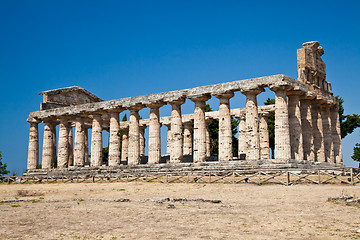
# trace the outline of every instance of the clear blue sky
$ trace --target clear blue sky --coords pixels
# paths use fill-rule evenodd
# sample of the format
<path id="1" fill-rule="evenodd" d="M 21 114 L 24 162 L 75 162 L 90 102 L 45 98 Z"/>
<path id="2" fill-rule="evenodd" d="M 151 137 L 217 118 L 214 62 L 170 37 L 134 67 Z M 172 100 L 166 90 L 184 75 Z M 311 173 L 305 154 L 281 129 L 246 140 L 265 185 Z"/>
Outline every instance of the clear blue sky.
<path id="1" fill-rule="evenodd" d="M 360 80 L 360 1 L 183 1 L 33 1 L 1 0 L 0 5 L 0 77 L 1 81 L 0 136 L 0 149 L 10 170 L 20 173 L 26 169 L 27 148 L 29 125 L 26 121 L 29 112 L 38 110 L 42 97 L 38 95 L 40 91 L 76 85 L 83 87 L 101 98 L 107 100 L 199 86 L 281 73 L 296 78 L 296 51 L 303 42 L 318 40 L 325 51 L 324 60 L 327 65 L 327 80 L 332 83 L 334 94 L 345 98 L 345 113 L 360 113 L 359 98 Z M 343 141 L 344 161 L 347 166 L 356 166 L 350 158 L 354 143 L 360 142 L 359 129 Z M 238 94 L 231 100 L 232 107 L 244 107 L 244 97 Z M 191 102 L 184 104 L 184 113 L 192 113 L 193 107 Z M 163 116 L 169 115 L 169 105 L 160 109 Z M 217 110 L 218 100 L 213 98 L 210 102 L 213 108 Z M 269 95 L 263 94 L 259 96 L 259 104 Z M 144 118 L 148 116 L 148 109 L 140 112 Z"/>

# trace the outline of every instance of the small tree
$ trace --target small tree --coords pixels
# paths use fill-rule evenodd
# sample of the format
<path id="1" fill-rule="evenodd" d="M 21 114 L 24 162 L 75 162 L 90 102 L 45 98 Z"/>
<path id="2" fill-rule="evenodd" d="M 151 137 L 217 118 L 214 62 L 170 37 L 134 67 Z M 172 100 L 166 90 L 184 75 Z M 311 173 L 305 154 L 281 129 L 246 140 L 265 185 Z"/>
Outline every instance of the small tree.
<path id="1" fill-rule="evenodd" d="M 360 144 L 358 143 L 357 143 L 354 148 L 353 151 L 353 155 L 351 157 L 353 160 L 359 162 L 359 169 L 360 167 Z"/>
<path id="2" fill-rule="evenodd" d="M 4 175 L 9 173 L 10 172 L 6 169 L 7 167 L 7 163 L 2 163 L 2 155 L 0 150 L 0 176 Z"/>

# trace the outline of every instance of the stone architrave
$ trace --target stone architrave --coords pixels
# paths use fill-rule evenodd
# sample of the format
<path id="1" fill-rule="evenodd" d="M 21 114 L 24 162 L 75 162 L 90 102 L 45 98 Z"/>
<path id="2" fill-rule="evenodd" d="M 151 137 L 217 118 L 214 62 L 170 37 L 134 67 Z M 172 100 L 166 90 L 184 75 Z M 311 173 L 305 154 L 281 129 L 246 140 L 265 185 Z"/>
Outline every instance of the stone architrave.
<path id="1" fill-rule="evenodd" d="M 194 118 L 194 135 L 193 156 L 193 162 L 196 163 L 205 162 L 206 160 L 206 130 L 205 109 L 205 102 L 210 99 L 211 96 L 207 95 L 204 95 L 200 96 L 196 96 L 189 99 L 195 103 Z"/>
<path id="2" fill-rule="evenodd" d="M 116 166 L 120 165 L 120 127 L 119 116 L 120 110 L 116 111 L 114 111 L 110 112 L 110 118 L 109 143 L 109 158 L 108 163 L 109 161 L 109 166 Z"/>
<path id="3" fill-rule="evenodd" d="M 67 124 L 69 125 L 68 130 L 68 167 L 72 166 L 73 164 L 73 126 L 72 128 L 71 123 Z"/>
<path id="4" fill-rule="evenodd" d="M 246 131 L 246 119 L 245 114 L 241 114 L 239 118 L 238 117 L 239 122 L 239 126 L 238 141 L 238 157 L 240 160 L 241 154 L 246 154 L 247 152 L 247 148 Z"/>
<path id="5" fill-rule="evenodd" d="M 231 123 L 230 104 L 230 100 L 234 95 L 233 91 L 232 92 L 226 93 L 219 95 L 215 95 L 215 97 L 219 99 L 220 103 L 219 108 L 219 155 L 219 161 L 230 161 L 233 159 L 232 148 L 232 128 Z"/>
<path id="6" fill-rule="evenodd" d="M 288 105 L 289 123 L 290 139 L 291 155 L 291 159 L 302 160 L 304 159 L 302 132 L 301 119 L 300 100 L 299 98 L 300 92 L 297 92 L 293 91 L 289 93 L 288 94 Z"/>
<path id="7" fill-rule="evenodd" d="M 320 104 L 318 100 L 313 100 L 311 106 L 312 117 L 313 135 L 314 150 L 315 156 L 315 161 L 320 162 L 325 162 L 324 144 L 323 137 L 323 130 L 321 112 L 320 108 Z"/>
<path id="8" fill-rule="evenodd" d="M 56 130 L 53 125 L 53 122 L 49 121 L 46 121 L 44 124 L 44 132 L 43 141 L 42 160 L 42 168 L 47 169 L 48 169 L 52 168 L 52 164 L 54 155 L 54 138 L 53 140 L 54 135 L 53 131 Z"/>
<path id="9" fill-rule="evenodd" d="M 340 125 L 339 114 L 339 104 L 337 101 L 336 104 L 332 107 L 330 112 L 331 122 L 331 128 L 333 144 L 334 159 L 335 163 L 340 164 L 342 164 L 342 154 L 341 135 Z"/>
<path id="10" fill-rule="evenodd" d="M 69 153 L 69 139 L 68 120 L 66 119 L 60 119 L 59 130 L 58 150 L 58 168 L 62 169 L 68 167 Z"/>
<path id="11" fill-rule="evenodd" d="M 79 167 L 83 167 L 85 162 L 85 134 L 84 119 L 80 117 L 77 117 L 75 123 L 75 130 L 74 149 L 74 166 Z"/>
<path id="12" fill-rule="evenodd" d="M 322 123 L 323 131 L 324 147 L 325 161 L 334 163 L 334 158 L 331 159 L 331 153 L 333 153 L 333 144 L 331 128 L 330 123 L 331 125 L 330 112 L 330 104 L 324 104 L 319 108 L 321 109 Z"/>
<path id="13" fill-rule="evenodd" d="M 92 128 L 91 148 L 91 166 L 97 167 L 102 165 L 102 120 L 101 115 L 95 114 L 93 115 Z"/>
<path id="14" fill-rule="evenodd" d="M 143 107 L 139 105 L 140 106 L 134 106 L 130 108 L 129 129 L 129 134 L 128 155 L 128 165 L 136 165 L 140 164 L 140 151 L 139 130 L 139 110 L 143 108 Z"/>
<path id="15" fill-rule="evenodd" d="M 181 98 L 181 99 L 174 101 L 168 103 L 172 106 L 171 119 L 171 140 L 172 138 L 171 144 L 170 159 L 170 163 L 181 163 L 183 159 L 183 151 L 182 122 L 181 105 L 185 103 L 185 99 Z"/>
<path id="16" fill-rule="evenodd" d="M 303 139 L 303 146 L 304 160 L 313 161 L 315 161 L 314 151 L 313 136 L 313 129 L 312 124 L 313 126 L 311 107 L 311 101 L 312 97 L 308 96 L 302 96 L 301 99 L 300 103 L 301 119 L 301 123 Z"/>
<path id="17" fill-rule="evenodd" d="M 121 160 L 122 162 L 126 162 L 128 159 L 128 146 L 129 142 L 128 135 L 128 129 L 123 129 L 122 132 L 123 133 L 122 136 L 122 141 L 121 156 Z"/>
<path id="18" fill-rule="evenodd" d="M 150 108 L 150 113 L 149 134 L 149 144 L 148 159 L 148 163 L 151 164 L 159 164 L 161 159 L 161 142 L 160 127 L 161 129 L 160 119 L 159 108 L 165 104 L 161 102 L 160 103 L 156 103 L 149 106 Z"/>
<path id="19" fill-rule="evenodd" d="M 184 122 L 184 132 L 183 149 L 183 155 L 192 155 L 192 145 L 193 143 L 192 138 L 191 129 L 193 125 L 194 124 L 190 121 L 191 122 Z"/>
<path id="20" fill-rule="evenodd" d="M 275 91 L 275 159 L 279 161 L 283 162 L 287 161 L 291 159 L 290 134 L 289 127 L 289 121 L 288 106 L 286 96 L 288 88 L 284 87 L 276 87 L 276 88 L 271 89 Z"/>
<path id="21" fill-rule="evenodd" d="M 30 124 L 29 141 L 28 150 L 27 169 L 30 170 L 36 169 L 38 167 L 39 157 L 39 140 L 38 125 L 39 121 L 28 121 Z"/>
<path id="22" fill-rule="evenodd" d="M 258 112 L 257 99 L 257 95 L 264 91 L 264 89 L 262 88 L 255 88 L 257 89 L 245 90 L 241 91 L 246 97 L 246 132 L 247 146 L 246 159 L 251 160 L 259 160 L 260 156 L 260 152 L 258 126 Z"/>
<path id="23" fill-rule="evenodd" d="M 269 113 L 261 113 L 263 114 L 259 114 L 260 118 L 259 124 L 259 128 L 260 146 L 260 159 L 265 160 L 270 159 L 269 137 L 267 119 Z"/>

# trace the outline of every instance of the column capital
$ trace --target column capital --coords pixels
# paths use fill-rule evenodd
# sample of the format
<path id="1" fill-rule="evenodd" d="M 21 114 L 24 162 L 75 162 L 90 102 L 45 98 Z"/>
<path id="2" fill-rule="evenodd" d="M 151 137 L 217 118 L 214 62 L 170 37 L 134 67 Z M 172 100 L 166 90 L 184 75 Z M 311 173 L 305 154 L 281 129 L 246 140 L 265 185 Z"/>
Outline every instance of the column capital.
<path id="1" fill-rule="evenodd" d="M 234 92 L 231 91 L 227 92 L 226 92 L 212 95 L 214 96 L 220 100 L 221 99 L 229 99 L 233 97 L 234 97 Z"/>
<path id="2" fill-rule="evenodd" d="M 110 115 L 113 114 L 118 114 L 124 111 L 124 108 L 120 107 L 115 107 L 117 108 L 112 108 L 107 110 L 106 112 L 110 114 Z"/>
<path id="3" fill-rule="evenodd" d="M 209 94 L 199 94 L 197 95 L 192 95 L 188 96 L 189 99 L 194 102 L 205 102 L 211 98 L 211 95 Z"/>
<path id="4" fill-rule="evenodd" d="M 245 95 L 250 95 L 252 94 L 257 95 L 265 91 L 263 87 L 258 87 L 256 88 L 251 88 L 245 89 L 241 89 L 240 92 Z"/>
<path id="5" fill-rule="evenodd" d="M 272 91 L 276 92 L 280 92 L 285 91 L 286 93 L 292 91 L 293 89 L 293 87 L 288 85 L 277 85 L 273 86 L 269 86 L 269 89 Z"/>
<path id="6" fill-rule="evenodd" d="M 152 109 L 157 109 L 167 104 L 162 101 L 157 101 L 146 105 L 148 107 Z"/>
<path id="7" fill-rule="evenodd" d="M 134 105 L 127 108 L 128 110 L 133 111 L 138 111 L 144 108 L 145 106 L 142 104 L 136 104 L 138 105 Z"/>
<path id="8" fill-rule="evenodd" d="M 169 104 L 173 106 L 174 105 L 181 105 L 185 103 L 185 98 L 183 97 L 175 100 L 171 100 L 167 102 Z"/>
<path id="9" fill-rule="evenodd" d="M 299 90 L 289 90 L 291 91 L 287 91 L 287 96 L 299 96 L 299 97 L 304 94 L 305 94 L 305 93 Z"/>
<path id="10" fill-rule="evenodd" d="M 308 92 L 303 95 L 301 95 L 299 96 L 300 100 L 312 100 L 316 98 L 316 95 L 315 94 L 311 92 Z"/>

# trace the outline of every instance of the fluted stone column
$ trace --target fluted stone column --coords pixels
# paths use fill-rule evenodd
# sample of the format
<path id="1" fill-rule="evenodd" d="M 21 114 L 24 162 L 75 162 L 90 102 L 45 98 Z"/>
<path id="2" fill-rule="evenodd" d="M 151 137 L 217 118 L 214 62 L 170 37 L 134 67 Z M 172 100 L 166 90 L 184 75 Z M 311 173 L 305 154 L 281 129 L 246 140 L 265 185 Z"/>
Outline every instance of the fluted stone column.
<path id="1" fill-rule="evenodd" d="M 210 157 L 211 156 L 210 147 L 211 149 L 210 143 L 210 139 L 209 124 L 212 124 L 210 123 L 214 120 L 210 118 L 208 119 L 206 119 L 206 157 Z"/>
<path id="2" fill-rule="evenodd" d="M 192 143 L 193 145 L 192 139 L 191 128 L 193 124 L 192 122 L 184 122 L 184 132 L 183 149 L 183 155 L 192 155 Z"/>
<path id="3" fill-rule="evenodd" d="M 225 93 L 220 95 L 216 95 L 214 96 L 220 100 L 219 112 L 219 161 L 230 161 L 233 159 L 232 148 L 232 128 L 231 123 L 230 104 L 230 100 L 234 95 L 233 91 L 228 93 Z"/>
<path id="4" fill-rule="evenodd" d="M 60 119 L 59 131 L 58 150 L 58 168 L 60 168 L 60 169 L 68 167 L 69 153 L 69 139 L 68 120 L 66 119 Z"/>
<path id="5" fill-rule="evenodd" d="M 80 167 L 84 166 L 85 160 L 85 134 L 84 119 L 80 117 L 77 117 L 75 122 L 75 126 L 74 155 L 74 166 L 79 167 Z"/>
<path id="6" fill-rule="evenodd" d="M 101 115 L 99 115 L 95 114 L 94 116 L 93 114 L 92 129 L 91 148 L 91 166 L 101 166 L 102 164 L 102 125 L 101 127 L 102 122 Z"/>
<path id="7" fill-rule="evenodd" d="M 170 157 L 170 163 L 181 163 L 183 159 L 182 128 L 182 122 L 181 105 L 185 103 L 185 99 L 178 99 L 180 100 L 170 102 L 169 105 L 170 103 L 172 107 L 171 118 L 171 133 L 172 137 Z"/>
<path id="8" fill-rule="evenodd" d="M 260 147 L 260 159 L 264 160 L 265 159 L 270 159 L 269 137 L 268 128 L 267 117 L 269 113 L 261 113 L 263 114 L 259 114 L 260 118 L 259 127 Z"/>
<path id="9" fill-rule="evenodd" d="M 239 118 L 238 117 L 239 122 L 239 126 L 238 141 L 238 157 L 240 160 L 241 154 L 246 154 L 247 152 L 247 145 L 246 123 L 246 119 L 245 114 L 241 114 Z"/>
<path id="10" fill-rule="evenodd" d="M 84 141 L 85 143 L 84 148 L 85 146 L 84 153 L 85 151 L 84 156 L 84 164 L 86 165 L 90 165 L 89 156 L 89 143 L 88 132 L 89 128 L 84 126 L 84 136 L 85 140 Z"/>
<path id="11" fill-rule="evenodd" d="M 51 168 L 55 168 L 57 165 L 57 140 L 56 127 L 58 123 L 57 121 L 54 121 L 52 125 L 52 131 L 53 135 L 52 140 L 53 138 L 53 145 L 52 143 L 53 149 L 52 154 L 53 152 L 53 154 L 51 162 Z"/>
<path id="12" fill-rule="evenodd" d="M 315 161 L 320 162 L 325 162 L 324 144 L 323 137 L 322 116 L 321 118 L 320 103 L 316 100 L 315 99 L 312 103 L 311 108 L 312 116 L 313 136 L 314 149 L 315 157 Z"/>
<path id="13" fill-rule="evenodd" d="M 330 114 L 331 118 L 331 128 L 333 143 L 333 149 L 335 162 L 340 165 L 343 161 L 342 160 L 342 152 L 341 137 L 341 133 L 339 115 L 338 110 L 339 112 L 339 107 L 338 103 L 336 103 L 331 110 Z"/>
<path id="14" fill-rule="evenodd" d="M 290 135 L 289 126 L 289 121 L 288 106 L 286 96 L 286 88 L 278 87 L 280 88 L 274 88 L 275 94 L 275 159 L 283 162 L 291 159 Z"/>
<path id="15" fill-rule="evenodd" d="M 171 154 L 172 141 L 171 128 L 171 123 L 165 123 L 162 125 L 164 125 L 168 128 L 167 133 L 167 146 L 166 150 L 167 148 L 166 154 L 169 155 Z"/>
<path id="16" fill-rule="evenodd" d="M 121 157 L 121 161 L 124 162 L 128 160 L 128 146 L 129 142 L 128 135 L 128 129 L 124 129 L 123 131 L 122 129 L 122 140 Z"/>
<path id="17" fill-rule="evenodd" d="M 130 109 L 129 130 L 129 135 L 128 156 L 128 164 L 131 165 L 135 165 L 140 164 L 140 151 L 139 130 L 139 111 L 142 107 L 135 106 L 131 108 Z"/>
<path id="18" fill-rule="evenodd" d="M 258 129 L 258 116 L 257 95 L 265 90 L 261 89 L 263 88 L 257 88 L 259 89 L 255 89 L 244 91 L 241 92 L 246 96 L 246 130 L 247 148 L 246 159 L 251 160 L 259 160 L 260 156 L 259 136 Z"/>
<path id="19" fill-rule="evenodd" d="M 301 123 L 303 139 L 303 147 L 304 159 L 310 161 L 315 161 L 314 151 L 313 136 L 312 118 L 311 107 L 311 97 L 303 96 L 301 99 L 300 109 L 301 111 Z"/>
<path id="20" fill-rule="evenodd" d="M 29 141 L 28 150 L 27 169 L 30 170 L 35 169 L 38 167 L 39 157 L 39 142 L 38 125 L 39 121 L 29 121 L 30 125 Z"/>
<path id="21" fill-rule="evenodd" d="M 289 123 L 290 137 L 291 155 L 291 159 L 302 160 L 304 159 L 303 144 L 302 133 L 301 120 L 300 103 L 299 94 L 301 93 L 296 92 L 292 92 L 292 93 L 288 95 L 288 105 Z"/>
<path id="22" fill-rule="evenodd" d="M 139 127 L 139 139 L 140 153 L 140 157 L 145 156 L 145 130 L 147 127 L 146 125 L 142 125 L 140 126 Z"/>
<path id="23" fill-rule="evenodd" d="M 54 154 L 54 138 L 53 140 L 54 135 L 53 131 L 56 130 L 54 127 L 52 122 L 50 121 L 46 121 L 44 124 L 44 134 L 43 141 L 42 160 L 42 168 L 47 169 L 53 168 L 52 167 L 53 160 Z"/>
<path id="24" fill-rule="evenodd" d="M 110 121 L 109 140 L 109 158 L 108 163 L 109 161 L 109 166 L 116 166 L 120 165 L 120 128 L 119 115 L 120 111 L 113 111 L 109 113 L 110 117 Z"/>
<path id="25" fill-rule="evenodd" d="M 193 161 L 194 163 L 205 162 L 206 160 L 206 131 L 205 110 L 205 102 L 210 99 L 210 96 L 206 95 L 202 95 L 204 96 L 199 96 L 191 98 L 189 99 L 195 103 L 194 118 L 194 138 L 193 157 Z"/>
<path id="26" fill-rule="evenodd" d="M 325 161 L 328 162 L 334 163 L 334 160 L 333 155 L 331 160 L 331 154 L 333 151 L 333 145 L 331 128 L 330 123 L 330 105 L 328 104 L 324 104 L 319 108 L 321 108 L 321 112 L 322 120 L 323 131 L 324 147 Z"/>
<path id="27" fill-rule="evenodd" d="M 68 130 L 68 167 L 72 166 L 73 164 L 73 126 L 72 128 L 71 123 L 69 123 Z"/>
<path id="28" fill-rule="evenodd" d="M 161 142 L 160 127 L 161 129 L 160 119 L 159 108 L 165 104 L 161 103 L 155 103 L 151 105 L 150 106 L 150 113 L 149 134 L 149 140 L 148 163 L 151 164 L 158 164 L 160 163 L 161 155 Z"/>

